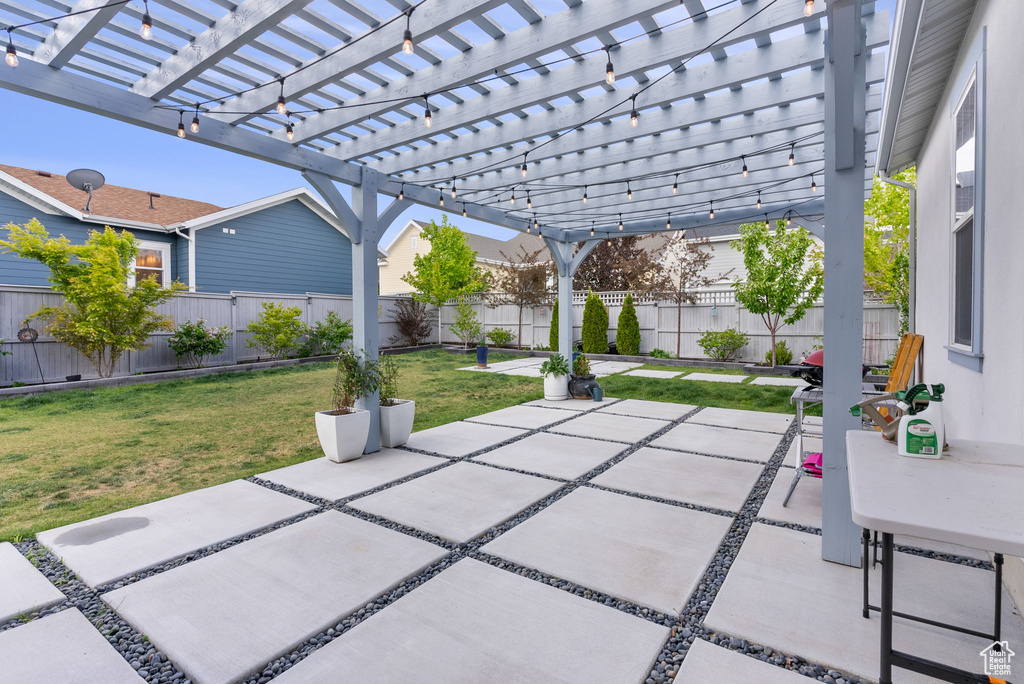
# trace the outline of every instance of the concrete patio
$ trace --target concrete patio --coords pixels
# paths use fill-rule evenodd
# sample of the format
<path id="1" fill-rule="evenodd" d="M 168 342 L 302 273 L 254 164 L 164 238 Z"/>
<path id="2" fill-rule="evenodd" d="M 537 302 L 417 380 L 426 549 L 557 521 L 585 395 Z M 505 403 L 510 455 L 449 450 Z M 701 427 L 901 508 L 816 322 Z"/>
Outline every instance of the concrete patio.
<path id="1" fill-rule="evenodd" d="M 792 416 L 634 400 L 532 402 L 416 433 L 406 448 L 386 449 L 346 465 L 314 460 L 39 534 L 38 541 L 0 546 L 0 650 L 6 682 L 321 682 L 354 681 L 690 682 L 727 681 L 796 684 L 805 675 L 831 682 L 875 681 L 878 664 L 878 619 L 860 617 L 860 571 L 820 560 L 821 481 L 803 477 L 788 508 L 780 503 L 794 472 Z M 904 537 L 896 563 L 901 609 L 982 629 L 990 622 L 993 573 L 985 553 Z M 983 640 L 897 619 L 897 645 L 970 669 L 979 669 Z M 1003 634 L 1013 645 L 1024 642 L 1024 622 L 1005 596 Z M 898 682 L 922 682 L 926 679 L 897 670 Z"/>

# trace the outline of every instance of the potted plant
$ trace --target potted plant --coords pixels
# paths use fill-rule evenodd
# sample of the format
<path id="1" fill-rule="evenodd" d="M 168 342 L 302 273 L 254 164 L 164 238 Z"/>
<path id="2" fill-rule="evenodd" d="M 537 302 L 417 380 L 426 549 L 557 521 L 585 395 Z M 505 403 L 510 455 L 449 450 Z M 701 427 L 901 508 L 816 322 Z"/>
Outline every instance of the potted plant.
<path id="1" fill-rule="evenodd" d="M 371 394 L 379 387 L 380 379 L 377 362 L 369 359 L 360 359 L 353 351 L 343 350 L 339 355 L 332 400 L 333 408 L 328 411 L 320 411 L 315 414 L 317 433 L 323 450 L 327 459 L 340 463 L 357 459 L 363 454 L 370 428 L 370 415 L 368 411 L 354 408 L 356 400 Z"/>
<path id="2" fill-rule="evenodd" d="M 415 413 L 415 402 L 410 400 L 397 399 L 398 390 L 397 383 L 399 373 L 397 364 L 392 356 L 383 356 L 379 363 L 380 391 L 380 441 L 382 447 L 391 448 L 400 446 L 406 443 L 412 431 Z"/>
<path id="3" fill-rule="evenodd" d="M 573 372 L 570 376 L 568 386 L 570 396 L 574 398 L 583 399 L 589 399 L 593 397 L 592 388 L 599 387 L 595 379 L 595 375 L 591 374 L 591 370 L 589 360 L 586 355 L 581 353 L 575 359 L 573 365 Z"/>
<path id="4" fill-rule="evenodd" d="M 555 353 L 542 363 L 539 369 L 544 378 L 544 396 L 545 400 L 558 401 L 568 399 L 568 382 L 569 368 L 567 360 L 560 354 Z"/>

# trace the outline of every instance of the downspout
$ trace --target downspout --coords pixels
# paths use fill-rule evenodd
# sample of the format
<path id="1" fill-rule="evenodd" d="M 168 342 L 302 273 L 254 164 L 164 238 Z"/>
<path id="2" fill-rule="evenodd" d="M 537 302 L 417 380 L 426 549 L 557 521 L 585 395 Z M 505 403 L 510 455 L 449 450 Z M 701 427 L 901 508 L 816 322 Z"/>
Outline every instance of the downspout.
<path id="1" fill-rule="evenodd" d="M 878 176 L 881 182 L 909 190 L 909 228 L 908 241 L 909 245 L 908 304 L 908 333 L 916 333 L 916 298 L 917 294 L 916 281 L 917 260 L 916 235 L 916 187 L 912 184 L 889 177 L 885 172 L 880 170 Z M 919 354 L 918 361 L 919 365 L 918 374 L 919 378 L 923 376 L 923 355 Z"/>
<path id="2" fill-rule="evenodd" d="M 173 229 L 174 233 L 188 241 L 188 287 L 190 292 L 196 292 L 195 279 L 195 239 L 194 228 L 190 228 L 187 236 L 181 232 L 180 227 L 176 226 Z"/>

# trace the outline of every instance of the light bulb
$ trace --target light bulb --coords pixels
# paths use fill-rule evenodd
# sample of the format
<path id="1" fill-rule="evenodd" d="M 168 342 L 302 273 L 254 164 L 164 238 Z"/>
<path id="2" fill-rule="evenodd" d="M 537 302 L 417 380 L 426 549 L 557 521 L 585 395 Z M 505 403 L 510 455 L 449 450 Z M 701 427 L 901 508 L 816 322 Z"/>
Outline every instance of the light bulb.
<path id="1" fill-rule="evenodd" d="M 585 185 L 584 189 L 583 198 L 582 196 L 582 201 L 584 204 L 587 203 L 588 198 L 587 189 Z"/>
<path id="2" fill-rule="evenodd" d="M 760 194 L 759 190 L 756 206 L 757 209 L 760 209 L 762 205 Z"/>
<path id="3" fill-rule="evenodd" d="M 814 180 L 813 175 L 812 177 L 811 188 L 812 192 L 816 192 L 817 190 L 816 182 Z"/>
<path id="4" fill-rule="evenodd" d="M 610 237 L 611 236 L 607 237 L 607 246 L 611 247 L 612 243 Z"/>
<path id="5" fill-rule="evenodd" d="M 614 69 L 610 55 L 610 48 L 606 47 L 605 49 L 607 54 L 607 61 L 605 70 L 606 72 L 606 83 L 609 85 L 613 85 L 615 81 L 615 76 Z"/>
<path id="6" fill-rule="evenodd" d="M 666 230 L 671 230 L 671 214 L 669 214 L 667 220 L 666 226 Z"/>
<path id="7" fill-rule="evenodd" d="M 639 122 L 639 115 L 637 110 L 633 109 L 630 117 L 631 127 L 637 127 Z"/>
<path id="8" fill-rule="evenodd" d="M 623 223 L 622 218 L 620 213 L 619 215 L 619 219 L 618 228 L 621 232 L 623 229 Z"/>
<path id="9" fill-rule="evenodd" d="M 515 204 L 515 200 L 514 189 L 510 198 L 510 204 L 513 205 Z"/>
<path id="10" fill-rule="evenodd" d="M 462 215 L 463 217 L 467 217 L 468 214 L 465 203 L 463 204 Z"/>
<path id="11" fill-rule="evenodd" d="M 398 195 L 398 200 L 404 200 L 404 183 L 402 183 L 399 194 Z"/>
<path id="12" fill-rule="evenodd" d="M 814 4 L 815 4 L 814 0 L 806 0 L 804 7 L 804 15 L 808 17 L 812 16 L 814 12 Z"/>
<path id="13" fill-rule="evenodd" d="M 521 168 L 521 174 L 523 178 L 527 178 L 528 169 L 526 161 L 524 157 L 524 161 Z"/>
<path id="14" fill-rule="evenodd" d="M 199 121 L 198 116 L 194 116 L 191 124 L 190 129 L 192 133 L 199 133 Z"/>
<path id="15" fill-rule="evenodd" d="M 404 37 L 403 41 L 402 50 L 405 55 L 410 56 L 414 53 L 414 47 L 412 38 L 412 34 L 411 30 L 407 28 L 404 33 Z"/>
<path id="16" fill-rule="evenodd" d="M 186 137 L 185 126 L 183 122 L 179 122 L 177 130 L 177 136 L 183 139 Z"/>
<path id="17" fill-rule="evenodd" d="M 294 134 L 293 125 L 290 123 L 286 125 L 286 135 L 289 142 L 292 142 L 294 139 Z"/>
<path id="18" fill-rule="evenodd" d="M 786 224 L 787 226 L 791 225 L 791 219 L 789 214 L 787 212 L 786 219 Z"/>
<path id="19" fill-rule="evenodd" d="M 140 30 L 140 36 L 145 40 L 150 40 L 152 37 L 152 19 L 148 12 L 143 15 Z"/>
<path id="20" fill-rule="evenodd" d="M 456 186 L 454 178 L 452 184 L 452 185 L 450 193 L 452 199 L 455 199 L 457 195 L 457 191 Z"/>
<path id="21" fill-rule="evenodd" d="M 677 177 L 676 175 L 672 188 L 672 192 L 674 195 L 678 193 L 678 182 Z"/>
<path id="22" fill-rule="evenodd" d="M 592 226 L 590 230 L 590 236 L 593 237 L 594 235 L 594 228 L 593 223 L 592 221 Z"/>
<path id="23" fill-rule="evenodd" d="M 714 218 L 713 200 L 710 205 L 709 219 L 714 219 Z"/>
<path id="24" fill-rule="evenodd" d="M 788 159 L 788 164 L 789 166 L 793 166 L 795 161 L 795 144 L 791 147 L 791 152 Z"/>
<path id="25" fill-rule="evenodd" d="M 536 214 L 534 216 L 534 220 L 533 225 L 534 229 L 539 229 L 539 223 Z"/>
<path id="26" fill-rule="evenodd" d="M 442 191 L 440 192 L 439 193 L 439 205 L 444 208 L 444 200 L 443 191 Z"/>
<path id="27" fill-rule="evenodd" d="M 744 178 L 748 177 L 748 170 L 747 166 L 743 157 L 740 158 L 743 160 L 742 173 L 742 174 Z"/>
<path id="28" fill-rule="evenodd" d="M 280 115 L 285 115 L 287 111 L 285 98 L 283 94 L 278 97 L 276 108 L 276 112 Z"/>
<path id="29" fill-rule="evenodd" d="M 527 192 L 527 209 L 532 209 L 532 200 L 530 196 L 529 192 Z"/>
<path id="30" fill-rule="evenodd" d="M 15 47 L 9 38 L 9 42 L 6 51 L 5 62 L 11 67 L 17 67 L 19 64 L 19 59 L 17 55 Z"/>
<path id="31" fill-rule="evenodd" d="M 430 110 L 427 108 L 425 109 L 424 120 L 425 125 L 428 129 L 432 124 L 432 119 Z"/>

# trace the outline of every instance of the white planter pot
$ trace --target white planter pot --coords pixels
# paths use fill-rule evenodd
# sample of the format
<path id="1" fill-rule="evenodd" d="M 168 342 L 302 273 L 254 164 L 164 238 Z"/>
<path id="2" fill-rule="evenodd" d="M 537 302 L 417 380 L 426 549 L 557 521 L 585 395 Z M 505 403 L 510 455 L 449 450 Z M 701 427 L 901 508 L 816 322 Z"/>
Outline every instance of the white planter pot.
<path id="1" fill-rule="evenodd" d="M 549 375 L 544 378 L 544 399 L 554 401 L 566 400 L 568 397 L 568 378 L 564 375 L 557 376 L 553 375 Z"/>
<path id="2" fill-rule="evenodd" d="M 318 437 L 325 455 L 329 460 L 340 463 L 360 458 L 365 448 L 370 426 L 370 415 L 368 411 L 355 408 L 352 412 L 334 416 L 331 411 L 320 411 L 315 414 L 315 419 Z"/>
<path id="3" fill-rule="evenodd" d="M 415 402 L 411 400 L 395 400 L 398 404 L 391 406 L 380 406 L 380 441 L 382 447 L 391 448 L 400 446 L 406 443 L 412 431 L 415 412 Z"/>

